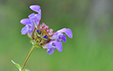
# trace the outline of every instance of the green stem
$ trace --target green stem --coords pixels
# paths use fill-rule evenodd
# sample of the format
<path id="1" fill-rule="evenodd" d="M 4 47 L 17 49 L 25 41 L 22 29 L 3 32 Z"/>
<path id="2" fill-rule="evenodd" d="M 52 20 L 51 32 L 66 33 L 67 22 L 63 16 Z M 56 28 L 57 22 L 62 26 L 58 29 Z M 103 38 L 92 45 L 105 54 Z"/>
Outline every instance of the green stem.
<path id="1" fill-rule="evenodd" d="M 23 64 L 21 70 L 22 71 L 26 64 L 31 54 L 35 48 L 33 45 L 32 47 L 27 55 Z"/>

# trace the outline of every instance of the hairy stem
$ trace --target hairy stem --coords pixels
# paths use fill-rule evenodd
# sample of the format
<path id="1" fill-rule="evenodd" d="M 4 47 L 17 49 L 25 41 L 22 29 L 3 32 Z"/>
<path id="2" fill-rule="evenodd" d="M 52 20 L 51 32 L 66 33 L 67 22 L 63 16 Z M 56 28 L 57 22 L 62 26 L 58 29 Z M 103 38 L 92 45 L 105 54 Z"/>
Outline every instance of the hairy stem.
<path id="1" fill-rule="evenodd" d="M 21 70 L 22 71 L 26 64 L 31 54 L 35 48 L 33 45 L 32 47 L 27 55 L 23 64 Z"/>

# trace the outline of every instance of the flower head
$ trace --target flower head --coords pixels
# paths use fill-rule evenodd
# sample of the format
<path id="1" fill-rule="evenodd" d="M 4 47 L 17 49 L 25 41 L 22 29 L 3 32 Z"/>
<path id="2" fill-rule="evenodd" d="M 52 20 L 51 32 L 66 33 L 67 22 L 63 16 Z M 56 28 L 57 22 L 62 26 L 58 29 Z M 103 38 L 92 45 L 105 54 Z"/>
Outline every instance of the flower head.
<path id="1" fill-rule="evenodd" d="M 24 19 L 23 19 L 19 22 L 21 23 L 26 26 L 24 27 L 23 27 L 21 31 L 22 35 L 23 35 L 27 34 L 31 39 L 32 44 L 36 47 L 40 47 L 46 50 L 48 54 L 51 54 L 49 55 L 53 54 L 54 50 L 56 49 L 60 52 L 62 52 L 63 48 L 62 45 L 62 41 L 65 42 L 67 41 L 66 35 L 70 38 L 72 38 L 73 37 L 72 32 L 70 29 L 63 28 L 63 29 L 56 31 L 58 32 L 53 33 L 53 29 L 48 29 L 49 27 L 44 23 L 40 24 L 41 18 L 41 10 L 39 5 L 31 5 L 30 8 L 32 10 L 38 13 L 38 14 L 33 13 L 28 16 L 28 18 Z"/>

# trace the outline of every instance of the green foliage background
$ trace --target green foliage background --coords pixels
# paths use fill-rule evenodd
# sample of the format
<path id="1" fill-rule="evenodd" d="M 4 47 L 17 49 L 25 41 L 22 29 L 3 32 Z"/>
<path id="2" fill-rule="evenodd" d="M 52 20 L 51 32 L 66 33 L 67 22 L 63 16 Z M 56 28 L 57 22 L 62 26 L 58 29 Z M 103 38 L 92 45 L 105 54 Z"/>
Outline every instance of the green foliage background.
<path id="1" fill-rule="evenodd" d="M 30 4 L 31 5 L 36 4 L 41 6 L 42 14 L 42 18 L 41 22 L 47 23 L 45 24 L 54 29 L 54 32 L 62 28 L 66 27 L 71 29 L 73 33 L 73 39 L 67 38 L 67 43 L 63 43 L 63 52 L 59 53 L 56 49 L 53 55 L 48 55 L 46 51 L 43 49 L 36 48 L 30 57 L 27 64 L 25 68 L 30 69 L 30 71 L 113 71 L 113 26 L 112 24 L 113 22 L 111 17 L 110 27 L 105 31 L 102 32 L 105 32 L 99 35 L 98 36 L 98 32 L 94 37 L 96 39 L 90 38 L 89 39 L 90 29 L 88 28 L 90 23 L 87 22 L 88 14 L 89 4 L 91 0 L 82 0 L 84 1 L 78 0 L 2 0 L 0 4 L 0 71 L 18 71 L 18 70 L 11 62 L 11 60 L 13 60 L 17 63 L 21 64 L 22 65 L 25 58 L 28 52 L 32 46 L 30 42 L 30 39 L 25 35 L 21 35 L 21 28 L 25 26 L 20 23 L 20 19 L 27 18 L 27 16 L 33 12 L 33 11 L 29 9 Z M 101 23 L 104 20 L 100 19 L 100 26 L 104 26 Z M 113 13 L 110 15 L 113 16 Z"/>

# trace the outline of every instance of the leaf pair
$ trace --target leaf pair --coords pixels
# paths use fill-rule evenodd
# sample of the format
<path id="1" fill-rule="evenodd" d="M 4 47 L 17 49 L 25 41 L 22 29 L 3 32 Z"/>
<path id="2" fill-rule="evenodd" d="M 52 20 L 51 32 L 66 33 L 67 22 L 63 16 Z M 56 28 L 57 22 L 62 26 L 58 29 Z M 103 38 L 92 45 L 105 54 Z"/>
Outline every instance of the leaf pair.
<path id="1" fill-rule="evenodd" d="M 17 63 L 15 63 L 12 59 L 11 61 L 19 70 L 20 71 L 21 71 L 21 69 L 22 67 Z M 29 71 L 31 70 L 25 69 L 22 70 L 23 71 Z"/>

